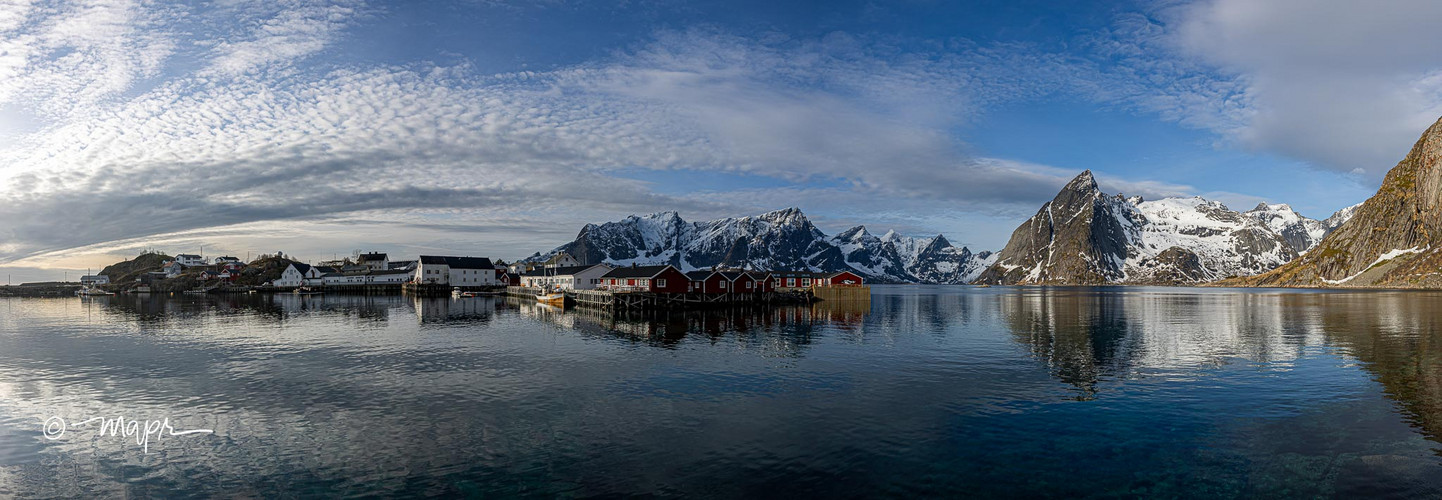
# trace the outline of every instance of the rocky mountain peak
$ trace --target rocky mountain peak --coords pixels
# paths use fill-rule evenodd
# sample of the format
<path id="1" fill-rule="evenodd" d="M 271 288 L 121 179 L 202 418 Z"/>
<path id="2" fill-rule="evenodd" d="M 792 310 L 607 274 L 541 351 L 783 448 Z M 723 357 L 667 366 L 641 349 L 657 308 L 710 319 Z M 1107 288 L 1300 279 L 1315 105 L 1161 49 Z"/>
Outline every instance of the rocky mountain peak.
<path id="1" fill-rule="evenodd" d="M 1098 186 L 1091 171 L 1085 170 L 1068 183 L 1063 189 L 1063 191 L 1087 191 L 1087 192 L 1099 190 Z"/>
<path id="2" fill-rule="evenodd" d="M 835 239 L 847 241 L 859 241 L 874 238 L 867 230 L 864 225 L 858 225 L 839 233 Z"/>

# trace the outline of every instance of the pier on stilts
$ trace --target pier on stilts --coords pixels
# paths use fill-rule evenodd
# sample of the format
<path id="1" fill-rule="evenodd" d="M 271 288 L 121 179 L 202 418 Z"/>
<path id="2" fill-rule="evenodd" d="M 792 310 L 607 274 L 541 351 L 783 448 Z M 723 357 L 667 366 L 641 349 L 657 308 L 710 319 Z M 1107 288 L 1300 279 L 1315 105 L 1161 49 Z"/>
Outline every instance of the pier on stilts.
<path id="1" fill-rule="evenodd" d="M 811 291 L 731 293 L 720 294 L 690 293 L 666 293 L 617 290 L 572 290 L 565 292 L 568 304 L 584 307 L 615 310 L 694 309 L 759 305 L 806 304 L 817 300 Z M 520 297 L 534 297 L 542 291 L 540 288 L 513 286 L 506 288 L 506 295 Z"/>

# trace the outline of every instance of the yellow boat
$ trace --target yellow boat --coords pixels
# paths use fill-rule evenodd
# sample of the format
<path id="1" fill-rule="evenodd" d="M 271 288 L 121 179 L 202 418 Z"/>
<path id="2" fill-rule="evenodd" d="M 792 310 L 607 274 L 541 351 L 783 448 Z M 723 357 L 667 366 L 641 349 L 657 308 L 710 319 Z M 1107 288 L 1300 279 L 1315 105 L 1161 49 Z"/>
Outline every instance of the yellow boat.
<path id="1" fill-rule="evenodd" d="M 550 305 L 563 306 L 565 299 L 565 294 L 558 292 L 551 292 L 539 294 L 536 297 L 537 302 Z"/>

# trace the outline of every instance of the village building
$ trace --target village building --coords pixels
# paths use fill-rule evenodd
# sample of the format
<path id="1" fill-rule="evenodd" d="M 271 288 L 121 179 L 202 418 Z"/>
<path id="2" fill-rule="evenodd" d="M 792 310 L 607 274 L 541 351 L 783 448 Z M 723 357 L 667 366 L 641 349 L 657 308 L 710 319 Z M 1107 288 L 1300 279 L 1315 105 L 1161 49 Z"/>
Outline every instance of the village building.
<path id="1" fill-rule="evenodd" d="M 566 252 L 560 252 L 543 262 L 540 267 L 547 268 L 578 267 L 584 264 Z"/>
<path id="2" fill-rule="evenodd" d="M 848 271 L 823 273 L 818 277 L 819 281 L 815 286 L 859 286 L 863 284 L 863 278 L 856 274 Z"/>
<path id="3" fill-rule="evenodd" d="M 718 274 L 722 275 L 726 280 L 726 292 L 731 293 L 756 293 L 755 281 L 748 273 L 741 271 L 720 271 Z"/>
<path id="4" fill-rule="evenodd" d="M 775 291 L 775 283 L 771 273 L 766 271 L 749 271 L 748 273 L 756 284 L 757 290 L 755 291 L 764 293 Z"/>
<path id="5" fill-rule="evenodd" d="M 240 259 L 232 256 L 222 256 L 213 259 L 213 263 L 218 266 L 223 266 L 229 264 L 236 264 L 240 263 Z"/>
<path id="6" fill-rule="evenodd" d="M 358 258 L 359 264 L 373 271 L 381 271 L 389 269 L 389 261 L 387 253 L 374 253 L 368 253 L 360 254 Z"/>
<path id="7" fill-rule="evenodd" d="M 414 260 L 407 260 L 403 261 L 388 261 L 386 270 L 400 270 L 411 271 L 415 270 L 418 265 L 418 261 Z"/>
<path id="8" fill-rule="evenodd" d="M 322 278 L 325 273 L 322 269 L 327 269 L 306 264 L 293 262 L 283 271 L 280 277 L 273 281 L 274 286 L 283 287 L 297 287 L 307 285 L 324 283 Z"/>
<path id="9" fill-rule="evenodd" d="M 686 273 L 690 285 L 688 291 L 692 293 L 699 293 L 710 294 L 725 293 L 726 279 L 721 273 L 714 270 L 699 270 Z"/>
<path id="10" fill-rule="evenodd" d="M 547 268 L 537 268 L 520 275 L 521 286 L 550 289 L 557 288 L 564 290 L 588 290 L 600 288 L 602 276 L 611 271 L 614 267 L 607 264 L 597 264 L 590 266 L 582 266 Z"/>
<path id="11" fill-rule="evenodd" d="M 91 286 L 109 284 L 111 279 L 106 275 L 82 275 L 79 281 L 84 285 Z"/>
<path id="12" fill-rule="evenodd" d="M 332 266 L 321 266 L 312 266 L 314 273 L 314 277 L 306 277 L 303 281 L 304 286 L 322 286 L 325 284 L 324 277 L 327 274 L 339 273 L 339 269 Z"/>
<path id="13" fill-rule="evenodd" d="M 771 280 L 773 289 L 777 291 L 802 291 L 817 287 L 842 286 L 861 286 L 865 281 L 858 275 L 850 271 L 829 272 L 782 271 L 771 272 Z"/>
<path id="14" fill-rule="evenodd" d="M 175 261 L 184 266 L 189 267 L 206 265 L 205 259 L 202 256 L 193 254 L 179 254 L 175 256 Z"/>
<path id="15" fill-rule="evenodd" d="M 184 271 L 186 266 L 177 261 L 168 261 L 162 265 L 162 272 L 164 272 L 166 278 L 172 278 L 181 275 Z"/>
<path id="16" fill-rule="evenodd" d="M 494 286 L 498 284 L 494 266 L 489 258 L 476 257 L 428 256 L 422 255 L 416 273 L 416 282 L 422 284 L 449 285 L 459 287 L 471 287 Z"/>
<path id="17" fill-rule="evenodd" d="M 611 270 L 601 277 L 601 289 L 617 291 L 638 291 L 658 293 L 686 293 L 690 287 L 690 280 L 686 275 L 671 265 L 647 266 L 633 266 L 627 267 L 619 267 Z"/>
<path id="18" fill-rule="evenodd" d="M 402 284 L 411 281 L 413 275 L 413 271 L 400 269 L 402 270 L 378 270 L 369 272 L 366 276 L 368 284 L 385 285 L 391 285 Z"/>

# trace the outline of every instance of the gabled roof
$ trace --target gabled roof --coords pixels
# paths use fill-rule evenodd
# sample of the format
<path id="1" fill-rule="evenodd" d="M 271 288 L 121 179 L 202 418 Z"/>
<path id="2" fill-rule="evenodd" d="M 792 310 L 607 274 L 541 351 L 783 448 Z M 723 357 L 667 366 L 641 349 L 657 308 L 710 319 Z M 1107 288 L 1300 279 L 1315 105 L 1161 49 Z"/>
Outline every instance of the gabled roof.
<path id="1" fill-rule="evenodd" d="M 322 273 L 330 273 L 339 272 L 336 268 L 328 266 L 315 266 L 316 270 Z"/>
<path id="2" fill-rule="evenodd" d="M 728 281 L 735 281 L 741 277 L 746 275 L 746 273 L 741 271 L 719 271 Z"/>
<path id="3" fill-rule="evenodd" d="M 303 274 L 307 273 L 311 268 L 311 266 L 307 264 L 297 262 L 293 262 L 291 265 L 295 267 L 297 271 Z"/>
<path id="4" fill-rule="evenodd" d="M 455 269 L 493 269 L 495 268 L 489 258 L 441 256 L 433 256 L 421 255 L 420 260 L 421 264 L 440 265 L 446 265 Z"/>
<path id="5" fill-rule="evenodd" d="M 359 256 L 360 260 L 364 261 L 381 260 L 387 260 L 388 255 L 386 253 L 374 252 L 372 253 L 366 253 Z"/>
<path id="6" fill-rule="evenodd" d="M 523 273 L 522 276 L 532 277 L 561 276 L 574 275 L 598 266 L 602 266 L 604 264 L 598 264 L 587 266 L 574 266 L 550 268 L 536 268 Z"/>
<path id="7" fill-rule="evenodd" d="M 602 277 L 609 278 L 649 278 L 660 274 L 668 268 L 673 268 L 669 265 L 651 266 L 619 267 L 608 272 Z"/>
<path id="8" fill-rule="evenodd" d="M 201 256 L 200 255 L 190 254 L 178 254 L 177 253 L 176 258 L 201 258 Z"/>
<path id="9" fill-rule="evenodd" d="M 716 271 L 706 270 L 698 270 L 685 273 L 688 278 L 693 281 L 703 281 L 711 276 Z"/>

